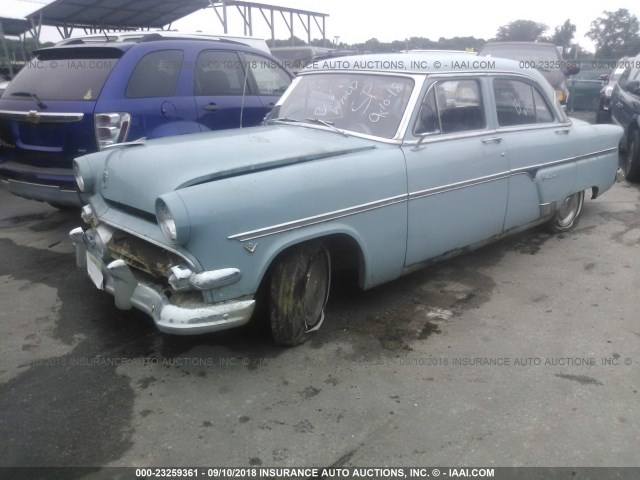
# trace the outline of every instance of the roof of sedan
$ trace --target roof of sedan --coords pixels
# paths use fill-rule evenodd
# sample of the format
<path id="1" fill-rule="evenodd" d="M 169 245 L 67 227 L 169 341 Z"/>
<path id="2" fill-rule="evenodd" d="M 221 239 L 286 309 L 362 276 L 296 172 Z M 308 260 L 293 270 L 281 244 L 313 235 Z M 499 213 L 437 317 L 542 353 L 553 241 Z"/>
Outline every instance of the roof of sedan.
<path id="1" fill-rule="evenodd" d="M 525 73 L 537 77 L 535 69 L 521 68 L 520 63 L 517 61 L 495 57 L 478 57 L 464 53 L 444 52 L 414 52 L 398 54 L 375 54 L 333 58 L 319 60 L 308 65 L 304 72 L 319 71 L 334 71 L 338 70 L 428 74 L 447 73 L 491 72 L 493 71 Z"/>

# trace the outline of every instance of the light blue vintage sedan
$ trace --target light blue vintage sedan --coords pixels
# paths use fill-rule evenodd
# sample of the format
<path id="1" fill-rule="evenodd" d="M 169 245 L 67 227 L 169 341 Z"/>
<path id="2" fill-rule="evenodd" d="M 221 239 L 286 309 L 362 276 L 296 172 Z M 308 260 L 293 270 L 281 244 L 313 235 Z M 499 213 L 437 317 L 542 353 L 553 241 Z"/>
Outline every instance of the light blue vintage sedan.
<path id="1" fill-rule="evenodd" d="M 614 125 L 592 125 L 568 118 L 555 99 L 553 89 L 536 70 L 521 70 L 514 61 L 432 53 L 351 57 L 320 62 L 300 74 L 280 100 L 263 126 L 132 143 L 74 160 L 77 183 L 89 202 L 81 215 L 90 228 L 71 231 L 78 265 L 86 270 L 95 285 L 113 295 L 118 309 L 138 308 L 150 315 L 163 333 L 196 334 L 240 326 L 250 321 L 257 299 L 266 303 L 273 336 L 278 345 L 300 344 L 321 327 L 329 294 L 332 265 L 350 262 L 358 269 L 361 286 L 366 289 L 395 279 L 419 267 L 544 222 L 554 232 L 568 231 L 578 223 L 586 189 L 595 199 L 620 179 L 617 148 L 623 131 Z"/>

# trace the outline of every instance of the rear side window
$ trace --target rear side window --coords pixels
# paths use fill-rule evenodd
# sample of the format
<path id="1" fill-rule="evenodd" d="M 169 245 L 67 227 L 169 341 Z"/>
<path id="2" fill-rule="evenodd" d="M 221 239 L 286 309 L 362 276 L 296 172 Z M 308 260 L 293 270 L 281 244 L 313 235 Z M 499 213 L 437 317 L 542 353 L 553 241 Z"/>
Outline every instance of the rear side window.
<path id="1" fill-rule="evenodd" d="M 121 53 L 110 49 L 108 53 L 91 50 L 68 50 L 61 52 L 44 52 L 26 65 L 9 85 L 3 96 L 5 98 L 23 98 L 31 100 L 34 94 L 39 100 L 86 101 L 95 101 L 98 97 L 106 80 L 118 61 Z"/>
<path id="2" fill-rule="evenodd" d="M 223 51 L 201 51 L 196 63 L 195 82 L 195 96 L 237 95 L 248 94 L 250 89 L 243 87 L 246 80 L 246 74 L 239 57 L 235 52 Z"/>
<path id="3" fill-rule="evenodd" d="M 184 52 L 180 50 L 167 50 L 149 53 L 142 58 L 137 65 L 128 83 L 125 95 L 129 98 L 169 97 L 175 94 L 182 66 Z"/>
<path id="4" fill-rule="evenodd" d="M 522 81 L 505 79 L 495 79 L 493 85 L 498 122 L 500 126 L 510 126 L 552 122 L 554 119 L 553 115 L 544 99 L 537 89 L 530 84 Z"/>

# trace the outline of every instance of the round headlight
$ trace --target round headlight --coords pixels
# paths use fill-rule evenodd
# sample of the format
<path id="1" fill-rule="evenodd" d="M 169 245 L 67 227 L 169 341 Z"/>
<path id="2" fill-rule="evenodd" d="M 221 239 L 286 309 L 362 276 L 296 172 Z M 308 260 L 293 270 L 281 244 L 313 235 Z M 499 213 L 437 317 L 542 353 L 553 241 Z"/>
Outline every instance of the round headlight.
<path id="1" fill-rule="evenodd" d="M 86 157 L 77 157 L 73 162 L 73 171 L 75 180 L 77 185 L 80 192 L 87 193 L 92 193 L 93 183 L 93 174 Z"/>
<path id="2" fill-rule="evenodd" d="M 85 185 L 84 180 L 80 172 L 79 165 L 75 162 L 74 161 L 73 166 L 74 176 L 78 187 L 81 192 L 85 192 Z"/>
<path id="3" fill-rule="evenodd" d="M 158 203 L 157 212 L 158 222 L 161 229 L 168 241 L 172 243 L 176 243 L 177 239 L 177 229 L 175 221 L 169 209 L 165 203 L 160 201 Z"/>
<path id="4" fill-rule="evenodd" d="M 171 192 L 156 199 L 156 203 L 155 207 L 157 220 L 163 234 L 167 240 L 171 243 L 183 245 L 187 244 L 190 238 L 190 217 L 185 205 L 179 195 L 175 192 Z"/>

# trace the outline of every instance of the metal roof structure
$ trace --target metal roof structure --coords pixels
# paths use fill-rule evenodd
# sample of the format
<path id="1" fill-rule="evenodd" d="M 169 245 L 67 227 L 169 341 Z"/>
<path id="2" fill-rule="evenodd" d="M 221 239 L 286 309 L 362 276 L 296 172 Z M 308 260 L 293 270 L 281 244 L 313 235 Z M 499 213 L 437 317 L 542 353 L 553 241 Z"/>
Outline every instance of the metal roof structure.
<path id="1" fill-rule="evenodd" d="M 163 28 L 177 20 L 193 13 L 210 5 L 209 0 L 61 0 L 56 0 L 31 14 L 27 17 L 44 25 L 57 27 L 64 37 L 68 37 L 72 28 L 81 28 L 92 31 L 137 29 L 148 28 Z"/>
<path id="2" fill-rule="evenodd" d="M 32 27 L 31 23 L 25 19 L 18 19 L 14 18 L 0 17 L 0 35 L 13 36 L 18 37 L 24 33 L 29 31 Z"/>
<path id="3" fill-rule="evenodd" d="M 249 36 L 253 35 L 253 13 L 254 9 L 259 12 L 269 28 L 271 33 L 271 40 L 275 39 L 276 18 L 275 13 L 279 13 L 287 28 L 293 45 L 295 20 L 297 18 L 305 31 L 307 38 L 309 44 L 312 39 L 312 34 L 314 23 L 321 35 L 322 40 L 326 42 L 326 18 L 330 15 L 322 13 L 265 4 L 240 0 L 209 0 L 213 9 L 221 23 L 225 33 L 228 33 L 228 7 L 235 7 L 242 17 L 244 28 L 244 34 Z"/>
<path id="4" fill-rule="evenodd" d="M 42 7 L 44 3 L 30 0 L 2 0 L 2 14 L 0 17 L 0 44 L 2 47 L 2 54 L 7 61 L 0 68 L 3 74 L 8 73 L 10 77 L 13 77 L 15 68 L 19 70 L 21 63 L 27 61 L 27 55 L 25 51 L 25 44 L 28 33 L 34 38 L 37 45 L 38 41 L 39 30 L 36 25 L 26 19 L 26 16 L 33 11 Z M 10 56 L 6 39 L 6 37 L 17 37 L 21 45 L 19 55 Z M 21 56 L 23 58 L 15 58 Z"/>

